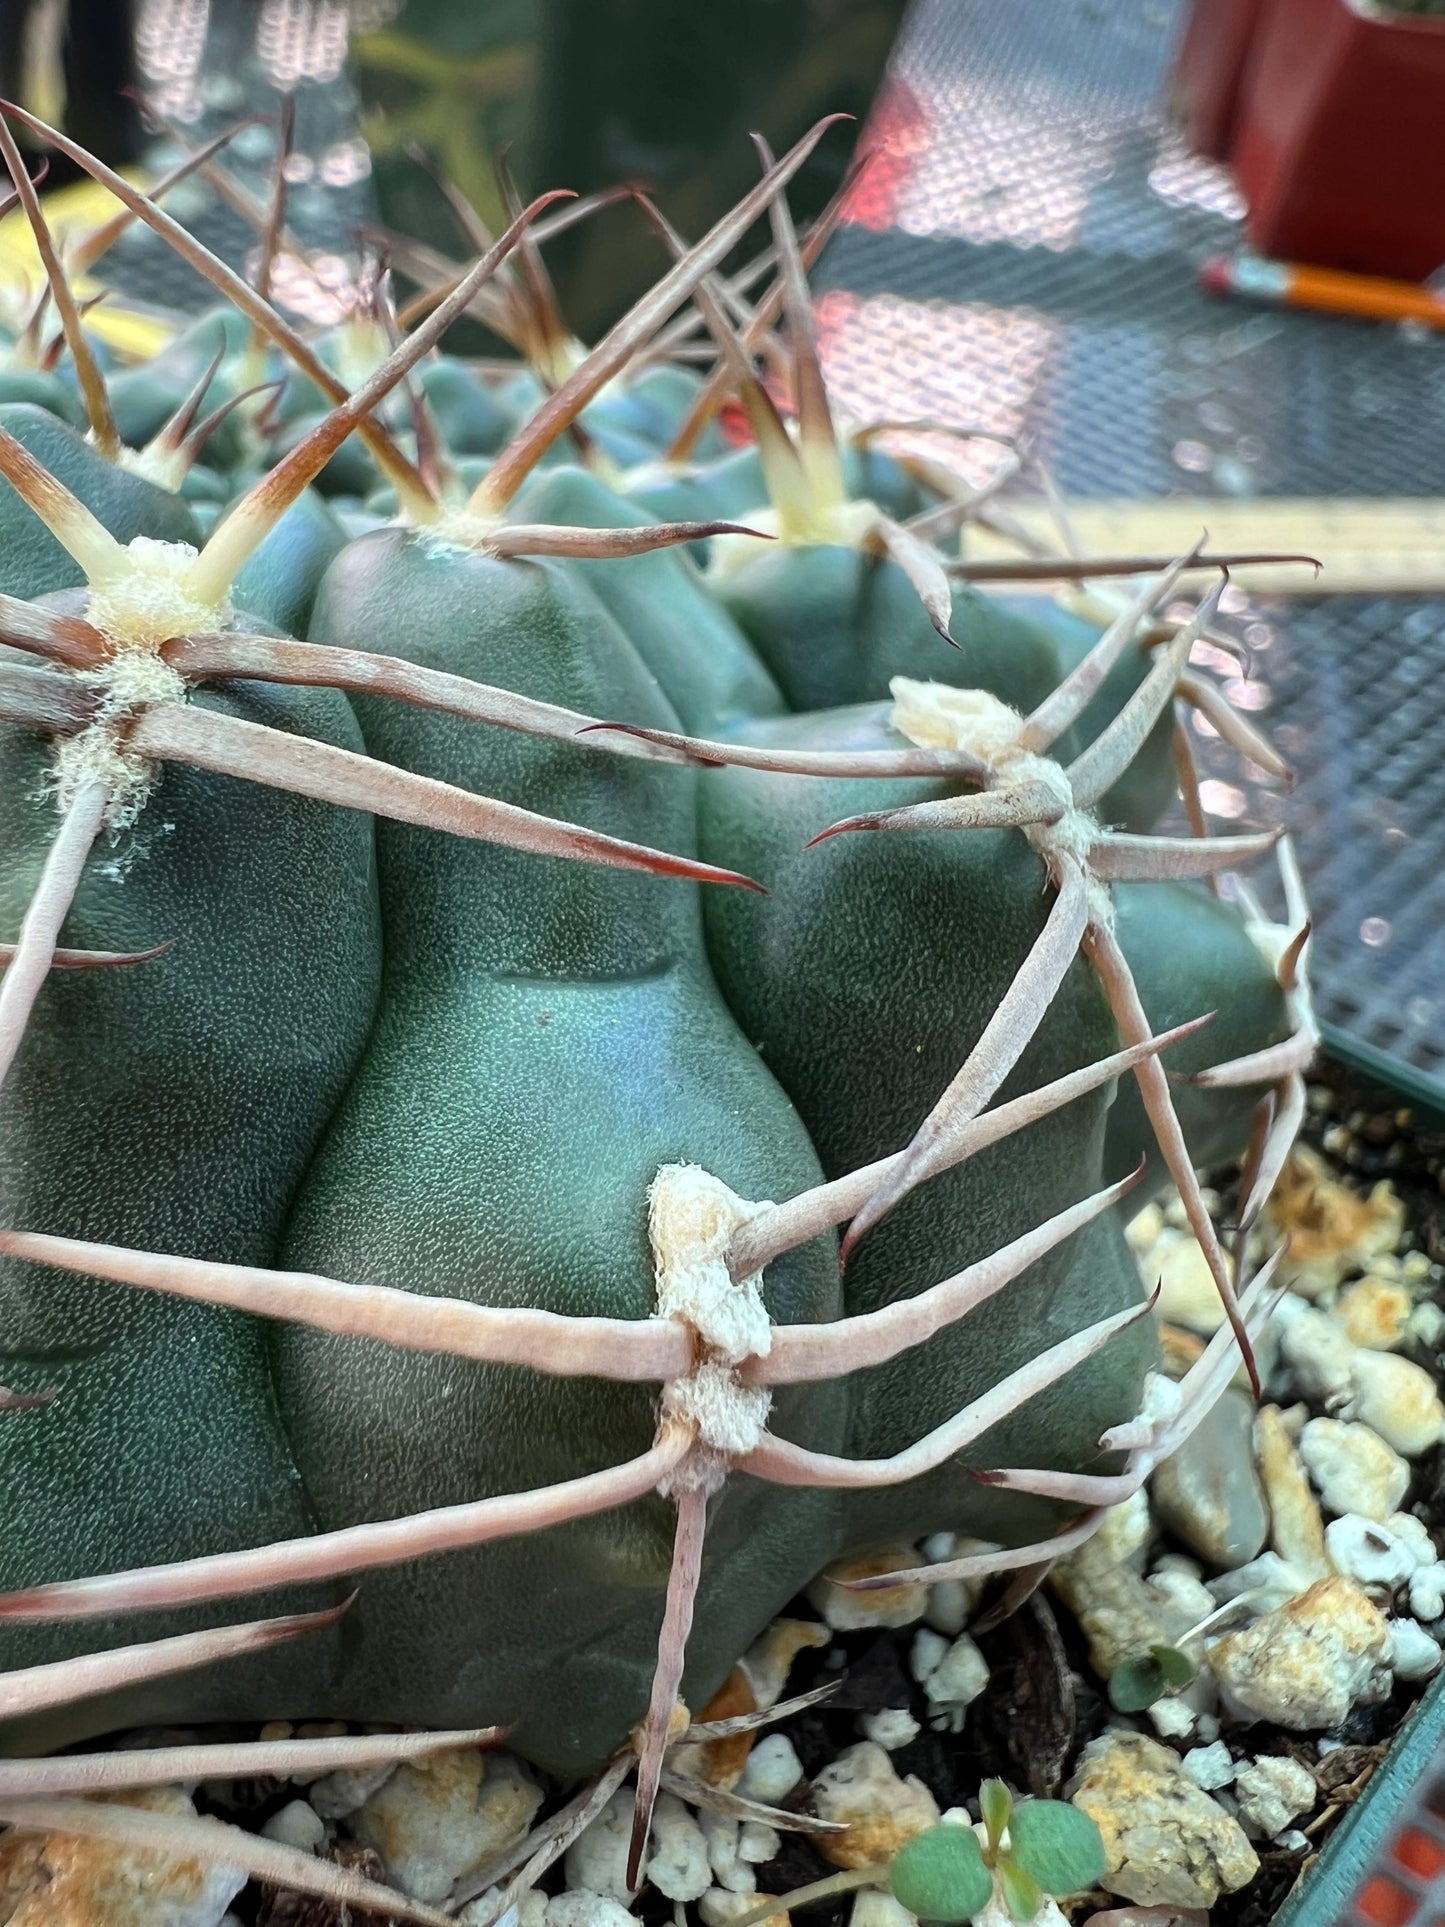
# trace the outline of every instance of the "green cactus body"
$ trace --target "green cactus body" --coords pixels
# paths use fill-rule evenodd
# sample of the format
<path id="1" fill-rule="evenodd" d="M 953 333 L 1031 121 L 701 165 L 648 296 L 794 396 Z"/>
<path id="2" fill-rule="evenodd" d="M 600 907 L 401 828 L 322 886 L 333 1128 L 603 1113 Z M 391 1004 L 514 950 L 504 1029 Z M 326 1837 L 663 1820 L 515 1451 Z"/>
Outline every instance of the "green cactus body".
<path id="1" fill-rule="evenodd" d="M 125 544 L 139 534 L 169 542 L 194 542 L 198 534 L 187 505 L 152 483 L 108 461 L 66 424 L 31 403 L 0 406 L 0 425 L 76 495 L 117 539 Z M 0 479 L 0 592 L 23 598 L 82 585 L 84 573 L 34 513 L 18 498 L 10 484 Z"/>
<path id="2" fill-rule="evenodd" d="M 388 971 L 378 1029 L 292 1217 L 285 1262 L 340 1276 L 498 1302 L 643 1318 L 651 1306 L 644 1196 L 660 1163 L 698 1161 L 747 1196 L 782 1196 L 817 1180 L 817 1166 L 802 1127 L 722 1004 L 704 956 L 695 886 L 565 866 L 382 824 L 377 831 Z M 519 1741 L 544 1761 L 576 1767 L 610 1745 L 642 1707 L 656 1624 L 639 1606 L 667 1571 L 666 1514 L 653 1502 L 597 1521 L 371 1579 L 349 1635 L 340 1703 L 445 1722 L 482 1703 L 519 1722 Z M 645 1391 L 419 1358 L 290 1330 L 277 1337 L 278 1389 L 307 1487 L 325 1524 L 347 1523 L 376 1507 L 375 1465 L 385 1463 L 387 1512 L 517 1489 L 609 1464 L 647 1446 L 652 1402 Z M 674 719 L 656 685 L 602 609 L 555 564 L 488 561 L 384 533 L 353 546 L 330 571 L 315 614 L 313 638 L 367 645 L 583 709 L 671 727 Z M 681 851 L 691 842 L 692 777 L 361 700 L 368 746 L 388 760 L 621 834 L 658 836 Z M 828 1501 L 809 1494 L 759 1500 L 731 1493 L 720 1505 L 692 1666 L 708 1693 L 747 1636 L 831 1550 Z M 836 1261 L 820 1243 L 769 1271 L 769 1303 L 776 1319 L 831 1317 L 837 1309 Z M 830 1386 L 809 1392 L 782 1421 L 807 1441 L 834 1450 L 842 1435 L 842 1393 Z"/>
<path id="3" fill-rule="evenodd" d="M 138 827 L 95 851 L 66 929 L 79 947 L 126 952 L 171 942 L 165 955 L 130 967 L 55 974 L 39 1003 L 0 1108 L 5 1221 L 96 1239 L 254 1264 L 274 1264 L 289 1202 L 358 1058 L 372 1019 L 381 956 L 368 820 L 282 793 L 179 767 L 167 772 Z M 267 1327 L 245 1315 L 74 1278 L 8 1259 L 0 1263 L 0 1382 L 55 1385 L 59 1396 L 25 1426 L 0 1428 L 0 1488 L 7 1494 L 0 1586 L 227 1548 L 311 1530 L 311 1513 L 274 1395 Z M 54 828 L 54 807 L 40 794 L 47 755 L 37 739 L 7 729 L 3 755 L 4 929 L 16 928 Z M 199 698 L 208 708 L 357 748 L 360 740 L 344 699 L 328 693 L 247 687 Z M 216 1681 L 215 1705 L 235 1712 L 305 1691 L 317 1660 L 285 1647 Z M 178 1717 L 195 1704 L 186 1679 L 76 1714 L 88 1731 L 128 1719 Z M 85 1624 L 4 1631 L 4 1663 L 22 1665 L 95 1645 Z M 158 1635 L 229 1617 L 225 1607 L 152 1619 Z"/>
<path id="4" fill-rule="evenodd" d="M 745 519 L 748 512 L 766 504 L 769 497 L 757 448 L 748 446 L 702 465 L 673 467 L 654 464 L 627 482 L 627 496 L 659 520 Z"/>
<path id="5" fill-rule="evenodd" d="M 0 368 L 0 406 L 27 404 L 39 407 L 75 428 L 83 431 L 85 423 L 84 411 L 74 390 L 56 375 L 33 369 L 13 368 Z"/>
<path id="6" fill-rule="evenodd" d="M 830 545 L 792 547 L 782 544 L 710 571 L 709 584 L 753 645 L 794 709 L 811 710 L 886 699 L 894 675 L 985 688 L 1020 710 L 1030 710 L 1059 680 L 1059 658 L 1047 637 L 967 587 L 955 590 L 950 630 L 960 648 L 954 649 L 934 630 L 913 586 L 895 564 Z"/>
<path id="7" fill-rule="evenodd" d="M 906 1144 L 975 1042 L 1042 927 L 1051 897 L 1041 863 L 1018 832 L 843 836 L 811 851 L 803 846 L 824 827 L 861 809 L 896 807 L 943 793 L 937 784 L 811 778 L 729 768 L 703 777 L 702 846 L 707 859 L 742 866 L 769 888 L 767 898 L 709 892 L 705 908 L 711 955 L 737 1018 L 798 1108 L 830 1179 Z M 925 1290 L 1087 1194 L 1102 1182 L 1107 1089 L 1057 1112 L 914 1192 L 860 1246 L 845 1271 L 848 1311 L 861 1312 Z M 1111 1219 L 1034 1264 L 1025 1276 L 927 1347 L 853 1379 L 850 1454 L 884 1458 L 933 1428 L 1045 1346 L 1138 1298 L 1138 1280 Z M 1101 1431 L 1134 1410 L 1153 1344 L 1142 1326 L 976 1446 L 973 1464 L 1077 1464 L 1089 1458 Z M 940 1520 L 981 1537 L 1026 1535 L 1046 1522 L 1014 1496 L 1001 1503 L 956 1463 L 914 1485 L 847 1496 L 847 1536 L 852 1543 L 930 1530 Z M 1003 1093 L 1031 1088 L 1118 1047 L 1112 1018 L 1093 972 L 1079 959 Z M 876 707 L 768 722 L 745 732 L 750 742 L 813 749 L 897 746 Z M 824 1036 L 841 1040 L 837 1050 L 819 1051 Z"/>
<path id="8" fill-rule="evenodd" d="M 211 447 L 192 508 L 101 454 L 43 406 L 1 404 L 0 590 L 42 605 L 4 609 L 0 685 L 0 1252 L 0 1452 L 0 1668 L 22 1666 L 141 1638 L 358 1596 L 335 1628 L 0 1732 L 0 1746 L 51 1745 L 125 1721 L 335 1716 L 405 1725 L 510 1722 L 524 1754 L 564 1774 L 598 1765 L 643 1718 L 638 1784 L 657 1772 L 675 1692 L 700 1707 L 760 1628 L 832 1558 L 945 1529 L 999 1541 L 994 1569 L 1039 1561 L 1061 1520 L 1103 1516 L 1094 1472 L 1135 1476 L 1169 1433 L 1145 1386 L 1154 1342 L 1112 1184 L 1154 1140 L 1124 1069 L 1138 1075 L 1236 1332 L 1245 1329 L 1148 1033 L 1218 1005 L 1226 1014 L 1169 1062 L 1186 1068 L 1311 1039 L 1301 890 L 1263 957 L 1238 913 L 1194 886 L 1109 880 L 1204 875 L 1268 846 L 1106 834 L 1152 823 L 1173 792 L 1164 752 L 1186 644 L 1128 653 L 1095 697 L 1065 674 L 1089 639 L 1068 617 L 948 588 L 942 560 L 888 519 L 929 505 L 909 472 L 861 442 L 839 451 L 818 381 L 797 381 L 798 435 L 748 389 L 776 498 L 756 447 L 668 464 L 700 385 L 682 370 L 635 367 L 665 302 L 541 384 L 423 359 L 485 284 L 475 270 L 386 363 L 380 322 L 339 328 L 317 345 L 354 397 L 310 443 L 323 398 L 304 376 Z M 218 391 L 262 360 L 248 320 L 204 316 L 159 364 L 114 379 L 121 435 L 147 442 L 226 346 Z M 89 772 L 62 835 L 89 836 L 117 768 L 136 782 L 137 821 L 68 872 L 45 779 L 54 762 Z M 714 539 L 707 567 L 600 535 L 665 520 L 747 520 L 758 511 L 786 540 Z M 1174 1090 L 1198 1157 L 1239 1151 L 1259 1089 Z M 411 465 L 401 381 L 409 355 L 438 422 L 446 459 Z M 1015 1128 L 950 1165 L 932 1138 L 1016 1099 Z M 790 342 L 811 340 L 795 238 L 774 211 Z M 127 554 L 29 469 L 16 440 L 89 506 Z M 714 270 L 768 200 L 763 194 L 712 237 Z M 1299 1050 L 1261 1079 L 1303 1103 Z M 199 1576 L 175 1561 L 266 1547 Z M 1148 738 L 1132 770 L 1115 717 Z M 1026 1239 L 986 1280 L 973 1267 Z"/>
<path id="9" fill-rule="evenodd" d="M 456 456 L 491 456 L 501 448 L 511 432 L 513 418 L 490 387 L 463 363 L 448 355 L 425 364 L 418 374 L 418 385 L 436 416 L 448 449 Z"/>
<path id="10" fill-rule="evenodd" d="M 777 714 L 783 707 L 782 696 L 735 623 L 711 596 L 686 557 L 666 549 L 638 556 L 575 563 L 573 567 L 626 634 L 690 734 L 713 735 L 749 717 Z M 519 498 L 517 518 L 584 527 L 643 527 L 653 519 L 584 470 L 568 466 L 547 470 Z"/>
<path id="11" fill-rule="evenodd" d="M 287 510 L 235 579 L 232 594 L 236 607 L 285 634 L 304 635 L 315 595 L 326 569 L 346 543 L 346 534 L 322 495 L 307 488 Z"/>

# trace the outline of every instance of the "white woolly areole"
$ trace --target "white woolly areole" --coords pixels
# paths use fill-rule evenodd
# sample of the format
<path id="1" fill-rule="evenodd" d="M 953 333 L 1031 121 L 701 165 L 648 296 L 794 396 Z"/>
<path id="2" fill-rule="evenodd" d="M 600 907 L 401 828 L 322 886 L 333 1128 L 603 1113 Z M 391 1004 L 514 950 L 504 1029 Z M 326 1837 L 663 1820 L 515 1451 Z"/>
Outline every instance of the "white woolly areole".
<path id="1" fill-rule="evenodd" d="M 425 554 L 432 556 L 459 553 L 487 553 L 489 540 L 502 525 L 501 518 L 495 514 L 479 515 L 463 505 L 446 509 L 436 522 L 417 528 L 414 538 Z"/>
<path id="2" fill-rule="evenodd" d="M 700 1445 L 660 1489 L 701 1484 L 711 1491 L 722 1483 L 728 1461 L 753 1449 L 761 1440 L 772 1399 L 767 1388 L 742 1385 L 735 1369 L 749 1358 L 770 1353 L 773 1331 L 762 1294 L 761 1273 L 734 1282 L 727 1268 L 727 1250 L 738 1229 L 766 1206 L 744 1200 L 699 1165 L 676 1164 L 660 1167 L 649 1191 L 649 1231 L 655 1260 L 656 1316 L 689 1325 L 699 1340 L 699 1354 L 691 1372 L 667 1382 L 662 1391 L 662 1415 L 694 1427 Z"/>
<path id="3" fill-rule="evenodd" d="M 60 806 L 67 809 L 82 789 L 95 782 L 103 785 L 109 799 L 105 819 L 112 830 L 128 826 L 141 811 L 154 781 L 154 767 L 127 746 L 124 724 L 141 710 L 158 702 L 186 700 L 186 686 L 180 675 L 159 656 L 160 645 L 172 638 L 223 628 L 232 613 L 228 597 L 217 601 L 198 595 L 192 585 L 197 551 L 192 545 L 138 536 L 126 546 L 124 563 L 91 587 L 84 615 L 109 644 L 109 655 L 98 668 L 78 672 L 78 679 L 94 691 L 99 699 L 92 724 L 58 748 L 52 782 Z"/>
<path id="4" fill-rule="evenodd" d="M 186 700 L 186 685 L 178 672 L 148 649 L 123 649 L 97 669 L 77 672 L 77 679 L 98 693 L 99 701 L 94 720 L 81 732 L 59 743 L 52 782 L 60 807 L 67 810 L 78 794 L 92 783 L 101 783 L 107 794 L 106 823 L 112 830 L 126 827 L 137 818 L 154 782 L 154 765 L 130 749 L 125 737 L 124 723 L 140 709 L 157 702 Z"/>
<path id="5" fill-rule="evenodd" d="M 895 676 L 889 681 L 893 704 L 890 726 L 918 747 L 967 751 L 988 766 L 993 788 L 1038 784 L 1055 800 L 1061 812 L 1056 822 L 1023 824 L 1024 834 L 1057 879 L 1060 862 L 1067 861 L 1087 872 L 1087 859 L 1101 829 L 1092 813 L 1075 807 L 1066 771 L 1053 759 L 1022 747 L 1018 738 L 1024 722 L 1020 713 L 988 692 Z M 1106 888 L 1090 880 L 1091 908 L 1097 920 L 1112 925 L 1114 908 Z"/>
<path id="6" fill-rule="evenodd" d="M 191 583 L 197 552 L 191 544 L 165 542 L 138 535 L 126 546 L 127 565 L 92 587 L 85 617 L 119 651 L 134 647 L 153 650 L 169 638 L 213 631 L 223 626 L 230 614 L 229 600 L 216 601 L 197 595 Z"/>

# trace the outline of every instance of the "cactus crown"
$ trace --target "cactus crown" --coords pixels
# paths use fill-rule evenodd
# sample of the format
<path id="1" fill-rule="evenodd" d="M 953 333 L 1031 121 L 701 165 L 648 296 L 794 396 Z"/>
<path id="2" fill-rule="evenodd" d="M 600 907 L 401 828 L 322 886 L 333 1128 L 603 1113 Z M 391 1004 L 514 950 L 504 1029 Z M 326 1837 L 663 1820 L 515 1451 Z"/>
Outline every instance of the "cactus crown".
<path id="1" fill-rule="evenodd" d="M 50 784 L 59 816 L 0 989 L 0 1081 L 12 1070 L 51 969 L 147 969 L 165 948 L 87 954 L 60 942 L 93 848 L 142 822 L 162 769 L 180 765 L 515 852 L 734 889 L 761 888 L 739 870 L 547 815 L 385 759 L 195 702 L 196 692 L 226 680 L 342 691 L 576 750 L 622 766 L 814 781 L 931 782 L 930 794 L 834 820 L 812 840 L 1021 832 L 1053 893 L 1042 928 L 958 1071 L 899 1149 L 776 1202 L 751 1202 L 688 1160 L 657 1169 L 648 1199 L 655 1305 L 651 1318 L 568 1313 L 144 1249 L 19 1227 L 0 1229 L 0 1256 L 408 1351 L 656 1389 L 656 1435 L 633 1457 L 551 1483 L 254 1547 L 42 1584 L 0 1596 L 0 1628 L 186 1607 L 382 1568 L 592 1517 L 659 1493 L 676 1515 L 651 1697 L 639 1730 L 601 1783 L 610 1791 L 635 1759 L 639 1793 L 629 1874 L 636 1879 L 675 1718 L 712 1500 L 739 1474 L 771 1486 L 857 1492 L 922 1479 L 1048 1391 L 1148 1313 L 1134 1303 L 1056 1341 L 907 1447 L 869 1458 L 807 1447 L 770 1428 L 775 1401 L 793 1389 L 869 1372 L 945 1333 L 1121 1201 L 1138 1173 L 1104 1185 L 924 1290 L 838 1319 L 775 1321 L 765 1295 L 769 1268 L 843 1225 L 842 1262 L 919 1188 L 1124 1076 L 1133 1077 L 1230 1319 L 1180 1385 L 1150 1374 L 1141 1412 L 1098 1438 L 1113 1471 L 1004 1468 L 976 1475 L 987 1486 L 1055 1501 L 1072 1515 L 1053 1536 L 920 1569 L 920 1580 L 1014 1572 L 1016 1597 L 1180 1445 L 1222 1392 L 1272 1305 L 1271 1266 L 1247 1277 L 1242 1245 L 1294 1133 L 1314 1037 L 1304 966 L 1309 928 L 1292 856 L 1280 845 L 1291 923 L 1283 936 L 1244 898 L 1290 1013 L 1290 1036 L 1195 1077 L 1198 1088 L 1270 1087 L 1256 1133 L 1233 1265 L 1208 1215 L 1160 1055 L 1197 1031 L 1201 1013 L 1155 1034 L 1116 927 L 1114 885 L 1211 877 L 1274 848 L 1272 836 L 1178 837 L 1110 827 L 1098 811 L 1182 693 L 1221 715 L 1222 698 L 1187 663 L 1217 610 L 1218 588 L 1181 624 L 1154 620 L 1198 553 L 1151 571 L 1075 667 L 1032 707 L 903 675 L 892 680 L 886 742 L 862 747 L 699 735 L 576 709 L 367 649 L 265 634 L 232 594 L 244 569 L 329 461 L 356 436 L 394 490 L 409 543 L 439 571 L 451 556 L 609 561 L 715 538 L 711 579 L 725 579 L 769 532 L 782 548 L 850 551 L 892 560 L 949 643 L 955 566 L 936 544 L 976 506 L 958 494 L 903 520 L 847 492 L 841 443 L 813 339 L 804 272 L 830 221 L 799 241 L 782 192 L 827 122 L 779 161 L 763 150 L 760 185 L 692 248 L 659 222 L 676 260 L 654 290 L 591 351 L 577 349 L 549 306 L 536 238 L 564 218 L 552 193 L 531 202 L 495 240 L 467 215 L 478 259 L 406 309 L 396 344 L 351 391 L 265 296 L 206 253 L 148 196 L 20 109 L 4 109 L 77 160 L 190 261 L 324 399 L 321 419 L 246 488 L 200 545 L 117 536 L 8 429 L 0 425 L 0 473 L 84 572 L 84 591 L 0 601 L 0 719 L 53 741 Z M 674 433 L 668 455 L 682 463 L 723 396 L 737 393 L 751 422 L 773 506 L 750 527 L 716 518 L 586 530 L 509 520 L 527 476 L 690 301 L 718 343 L 718 367 Z M 415 460 L 383 415 L 460 315 L 475 306 L 530 352 L 552 389 L 468 493 L 456 464 L 425 460 L 425 413 L 413 390 Z M 330 1625 L 342 1608 L 196 1632 L 0 1674 L 0 1717 L 17 1717 L 242 1654 Z M 100 257 L 102 235 L 59 251 L 1 116 L 0 145 L 36 234 L 99 454 L 125 461 L 112 401 L 65 274 Z M 1121 1047 L 996 1102 L 1081 956 L 1103 988 Z M 177 484 L 231 409 L 253 425 L 275 401 L 274 384 L 252 384 L 197 425 L 224 347 L 138 461 L 143 472 Z M 772 219 L 778 283 L 751 309 L 718 269 L 763 209 Z M 42 1783 L 48 1798 L 135 1784 L 137 1754 L 67 1758 Z M 1103 731 L 1078 748 L 1074 726 L 1120 664 L 1139 657 L 1141 633 L 1162 645 Z M 754 368 L 784 316 L 796 429 Z M 0 1424 L 22 1425 L 47 1394 L 0 1392 Z M 166 1757 L 166 1774 L 206 1770 L 185 1750 Z"/>

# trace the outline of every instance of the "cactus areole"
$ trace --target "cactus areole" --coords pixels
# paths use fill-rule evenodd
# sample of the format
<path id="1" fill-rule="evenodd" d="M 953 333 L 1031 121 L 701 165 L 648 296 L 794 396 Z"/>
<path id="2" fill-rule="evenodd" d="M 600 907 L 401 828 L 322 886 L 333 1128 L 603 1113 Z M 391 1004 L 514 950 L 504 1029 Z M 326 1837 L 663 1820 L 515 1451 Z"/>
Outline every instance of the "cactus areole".
<path id="1" fill-rule="evenodd" d="M 950 578 L 947 542 L 970 506 L 848 436 L 822 384 L 784 189 L 815 134 L 702 240 L 603 341 L 535 381 L 476 373 L 437 345 L 464 308 L 507 316 L 539 282 L 536 233 L 562 217 L 546 196 L 394 325 L 305 338 L 133 188 L 44 128 L 213 279 L 226 305 L 172 363 L 103 376 L 70 301 L 54 380 L 89 435 L 31 399 L 0 406 L 0 1385 L 0 1744 L 29 1753 L 132 1723 L 298 1717 L 512 1729 L 522 1753 L 569 1774 L 633 1745 L 645 1817 L 679 1699 L 701 1706 L 762 1626 L 831 1559 L 947 1529 L 993 1545 L 923 1574 L 1037 1572 L 1173 1451 L 1228 1381 L 1270 1295 L 1222 1249 L 1190 1168 L 1196 1133 L 1212 1158 L 1252 1147 L 1244 1208 L 1256 1211 L 1293 1131 L 1313 1030 L 1302 963 L 1308 927 L 1287 851 L 1288 929 L 1210 881 L 1271 851 L 1269 836 L 1177 835 L 1109 813 L 1138 762 L 1161 756 L 1211 593 L 1185 625 L 1161 619 L 1189 557 L 1131 587 L 1066 672 L 1050 627 Z M 1177 1183 L 1228 1310 L 1228 1324 L 1180 1385 L 1155 1374 L 1151 1324 L 1118 1209 L 1140 1172 Z M 760 212 L 773 217 L 777 289 L 720 282 L 718 265 Z M 706 420 L 732 394 L 754 423 L 748 466 L 711 448 Z M 710 381 L 662 358 L 701 328 L 718 342 Z M 756 378 L 755 353 L 792 366 L 792 420 Z M 661 483 L 694 505 L 686 522 L 652 519 Z M 192 426 L 203 404 L 223 419 L 222 450 Z"/>

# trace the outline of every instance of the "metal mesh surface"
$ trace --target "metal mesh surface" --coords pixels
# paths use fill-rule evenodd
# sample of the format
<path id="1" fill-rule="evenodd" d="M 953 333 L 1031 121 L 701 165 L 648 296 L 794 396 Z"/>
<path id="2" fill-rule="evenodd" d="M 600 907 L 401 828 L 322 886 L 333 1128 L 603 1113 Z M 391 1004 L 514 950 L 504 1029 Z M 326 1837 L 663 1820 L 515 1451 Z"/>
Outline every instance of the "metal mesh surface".
<path id="1" fill-rule="evenodd" d="M 930 418 L 1019 438 L 1075 496 L 1437 495 L 1445 488 L 1445 341 L 1376 325 L 1218 303 L 1196 287 L 1204 256 L 1238 245 L 1240 204 L 1226 173 L 1187 156 L 1163 116 L 1168 74 L 1185 7 L 1170 0 L 1062 0 L 1027 8 L 996 0 L 919 0 L 905 29 L 874 131 L 887 153 L 822 262 L 820 311 L 832 379 L 859 417 Z M 1250 602 L 1231 590 L 1235 630 L 1253 651 L 1253 673 L 1230 684 L 1230 694 L 1265 723 L 1299 772 L 1292 794 L 1240 782 L 1238 759 L 1201 731 L 1206 800 L 1223 831 L 1283 820 L 1297 833 L 1317 921 L 1314 969 L 1323 1016 L 1360 1041 L 1405 1061 L 1445 1091 L 1445 980 L 1436 945 L 1445 920 L 1445 765 L 1437 741 L 1445 650 L 1445 602 L 1385 597 Z"/>

